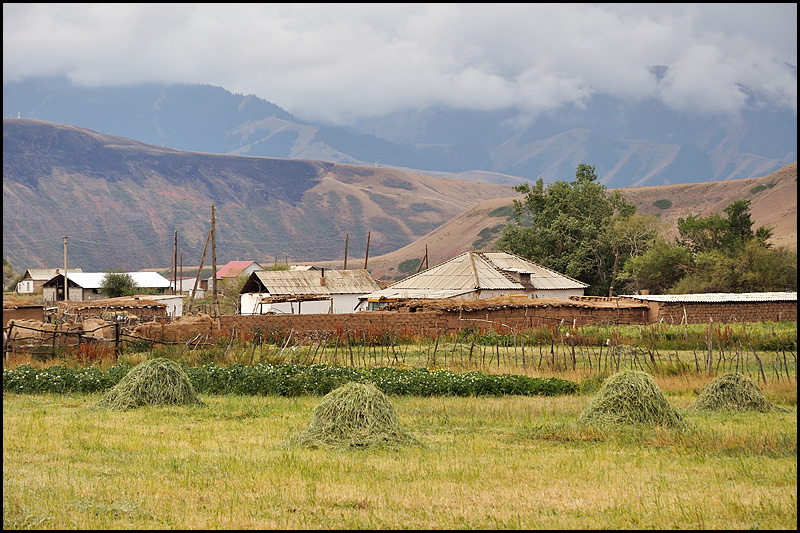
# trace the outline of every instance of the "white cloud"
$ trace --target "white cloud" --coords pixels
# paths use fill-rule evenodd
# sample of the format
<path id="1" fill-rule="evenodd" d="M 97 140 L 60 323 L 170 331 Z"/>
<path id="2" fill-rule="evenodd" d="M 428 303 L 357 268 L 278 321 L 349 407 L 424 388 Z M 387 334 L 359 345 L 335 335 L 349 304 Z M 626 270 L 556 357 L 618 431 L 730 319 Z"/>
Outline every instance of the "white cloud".
<path id="1" fill-rule="evenodd" d="M 477 109 L 500 109 L 516 106 L 533 115 L 601 92 L 628 98 L 656 97 L 678 109 L 736 115 L 746 102 L 740 84 L 765 95 L 772 103 L 796 111 L 796 72 L 786 65 L 796 66 L 797 32 L 797 4 L 3 4 L 3 80 L 8 81 L 30 76 L 64 74 L 80 85 L 127 84 L 141 81 L 207 83 L 240 93 L 253 94 L 277 104 L 301 118 L 338 120 L 445 103 Z M 668 75 L 659 83 L 646 69 L 653 65 L 669 65 Z"/>

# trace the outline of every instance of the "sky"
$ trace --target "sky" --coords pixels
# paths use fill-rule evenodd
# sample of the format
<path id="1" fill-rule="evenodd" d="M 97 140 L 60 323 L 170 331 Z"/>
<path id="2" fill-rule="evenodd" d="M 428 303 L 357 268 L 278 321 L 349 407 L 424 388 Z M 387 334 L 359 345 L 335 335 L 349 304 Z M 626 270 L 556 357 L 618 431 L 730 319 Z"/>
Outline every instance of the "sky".
<path id="1" fill-rule="evenodd" d="M 517 109 L 528 117 L 569 105 L 581 106 L 595 93 L 630 99 L 654 98 L 677 110 L 737 116 L 746 106 L 746 88 L 757 93 L 760 102 L 797 114 L 797 4 L 483 4 L 272 4 L 3 4 L 3 81 L 17 81 L 30 76 L 65 76 L 80 86 L 123 85 L 145 82 L 211 84 L 235 93 L 252 94 L 279 106 L 303 120 L 346 124 L 357 119 L 440 105 L 479 110 Z M 661 80 L 651 72 L 651 66 L 669 66 Z"/>

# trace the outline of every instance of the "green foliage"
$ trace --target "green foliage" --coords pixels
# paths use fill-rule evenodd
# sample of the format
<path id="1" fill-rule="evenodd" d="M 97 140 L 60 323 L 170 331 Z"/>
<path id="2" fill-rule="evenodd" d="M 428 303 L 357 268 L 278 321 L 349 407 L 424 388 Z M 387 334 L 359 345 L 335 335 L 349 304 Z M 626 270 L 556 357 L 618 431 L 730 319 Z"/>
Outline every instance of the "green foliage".
<path id="1" fill-rule="evenodd" d="M 262 364 L 247 366 L 238 364 L 222 367 L 211 363 L 199 366 L 180 365 L 197 394 L 276 395 L 290 397 L 306 395 L 324 395 L 349 382 L 371 383 L 384 393 L 390 395 L 435 396 L 499 396 L 503 395 L 546 396 L 573 394 L 580 389 L 576 383 L 556 378 L 533 378 L 517 375 L 485 375 L 479 372 L 458 374 L 448 371 L 430 371 L 426 369 L 410 369 L 384 368 L 358 369 L 350 367 L 336 367 L 319 364 L 309 366 L 286 363 L 276 365 Z M 116 365 L 105 372 L 93 367 L 77 370 L 59 366 L 38 370 L 25 364 L 16 368 L 3 371 L 3 391 L 21 393 L 61 393 L 102 391 L 119 384 L 131 367 L 126 365 Z"/>
<path id="2" fill-rule="evenodd" d="M 490 217 L 510 217 L 514 215 L 514 205 L 508 205 L 506 206 L 502 206 L 495 209 L 489 212 L 488 215 Z"/>
<path id="3" fill-rule="evenodd" d="M 276 262 L 267 269 L 267 270 L 272 271 L 285 271 L 290 270 L 290 266 L 286 263 L 284 263 Z"/>
<path id="4" fill-rule="evenodd" d="M 673 206 L 672 202 L 668 199 L 660 199 L 653 202 L 654 203 L 651 204 L 660 209 L 667 209 Z"/>
<path id="5" fill-rule="evenodd" d="M 479 238 L 472 243 L 474 249 L 479 250 L 484 249 L 488 249 L 492 243 L 500 234 L 503 228 L 502 224 L 491 227 L 486 227 L 480 230 L 478 234 Z"/>
<path id="6" fill-rule="evenodd" d="M 421 263 L 422 259 L 409 259 L 403 261 L 398 264 L 397 271 L 404 273 L 409 273 L 413 271 L 415 272 Z"/>
<path id="7" fill-rule="evenodd" d="M 516 254 L 589 284 L 588 293 L 606 295 L 611 283 L 617 250 L 609 233 L 615 219 L 631 217 L 636 211 L 636 205 L 623 198 L 620 191 L 616 190 L 609 194 L 603 184 L 598 183 L 594 166 L 579 164 L 576 170 L 576 178 L 574 182 L 557 181 L 545 187 L 544 182 L 541 178 L 533 185 L 525 183 L 514 187 L 516 191 L 525 195 L 523 200 L 514 200 L 515 219 L 505 226 L 496 247 Z"/>
<path id="8" fill-rule="evenodd" d="M 125 296 L 131 296 L 137 293 L 138 287 L 131 275 L 125 272 L 117 270 L 106 272 L 101 282 L 100 291 L 110 298 Z"/>
<path id="9" fill-rule="evenodd" d="M 758 185 L 750 189 L 750 194 L 755 195 L 760 192 L 769 188 L 773 188 L 775 185 L 775 183 L 772 183 L 768 184 L 764 184 Z"/>
<path id="10" fill-rule="evenodd" d="M 3 256 L 3 289 L 14 289 L 16 285 L 22 278 L 22 274 L 18 275 L 14 270 L 12 266 L 9 262 L 5 256 Z"/>

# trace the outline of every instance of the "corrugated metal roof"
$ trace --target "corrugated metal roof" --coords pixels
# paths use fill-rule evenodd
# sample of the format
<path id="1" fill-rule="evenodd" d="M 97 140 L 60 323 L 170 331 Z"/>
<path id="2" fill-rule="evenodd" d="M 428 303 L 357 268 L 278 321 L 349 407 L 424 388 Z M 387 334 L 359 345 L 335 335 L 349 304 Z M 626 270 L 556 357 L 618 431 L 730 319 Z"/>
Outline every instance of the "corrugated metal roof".
<path id="1" fill-rule="evenodd" d="M 254 264 L 261 270 L 261 265 L 254 261 L 230 261 L 219 269 L 216 276 L 217 280 L 229 277 L 236 277 L 249 267 Z"/>
<path id="2" fill-rule="evenodd" d="M 472 292 L 472 290 L 442 290 L 420 289 L 403 289 L 387 288 L 369 294 L 364 298 L 375 299 L 383 298 L 388 299 L 443 299 L 455 297 Z"/>
<path id="3" fill-rule="evenodd" d="M 540 290 L 585 288 L 589 285 L 514 255 L 504 252 L 466 252 L 430 269 L 417 273 L 394 284 L 389 289 L 459 290 L 517 290 L 525 288 L 521 282 L 513 280 L 511 273 L 530 273 L 533 287 Z"/>
<path id="4" fill-rule="evenodd" d="M 758 293 L 705 293 L 674 295 L 624 295 L 621 297 L 658 302 L 714 303 L 735 302 L 757 302 L 780 301 L 797 301 L 797 292 L 760 292 Z"/>
<path id="5" fill-rule="evenodd" d="M 27 270 L 27 275 L 30 279 L 35 280 L 46 281 L 51 279 L 63 270 L 58 268 L 35 268 Z M 74 272 L 82 272 L 82 268 L 68 268 L 68 275 Z"/>
<path id="6" fill-rule="evenodd" d="M 240 291 L 241 294 L 248 293 L 267 292 L 273 296 L 285 295 L 324 294 L 367 294 L 380 289 L 379 285 L 369 274 L 367 270 L 328 270 L 324 271 L 325 284 L 320 283 L 323 277 L 322 271 L 271 271 L 261 270 L 253 272 Z"/>
<path id="7" fill-rule="evenodd" d="M 541 265 L 537 264 L 515 255 L 503 252 L 483 252 L 481 255 L 485 256 L 497 268 L 504 271 L 516 272 L 530 274 L 530 280 L 534 288 L 542 290 L 549 289 L 562 289 L 585 288 L 589 285 L 579 281 Z"/>
<path id="8" fill-rule="evenodd" d="M 156 272 L 127 272 L 139 288 L 169 288 L 171 285 L 169 280 Z M 70 281 L 85 289 L 97 289 L 101 287 L 102 281 L 106 274 L 105 272 L 93 273 L 74 272 L 68 271 L 67 275 Z"/>

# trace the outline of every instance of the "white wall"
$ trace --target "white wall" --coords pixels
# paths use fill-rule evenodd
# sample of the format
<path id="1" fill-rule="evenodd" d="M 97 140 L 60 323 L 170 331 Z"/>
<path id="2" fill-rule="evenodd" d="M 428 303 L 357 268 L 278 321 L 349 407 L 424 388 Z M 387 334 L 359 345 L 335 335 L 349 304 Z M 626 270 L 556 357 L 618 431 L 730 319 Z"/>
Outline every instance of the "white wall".
<path id="1" fill-rule="evenodd" d="M 247 293 L 240 296 L 241 314 L 265 314 L 271 310 L 281 314 L 315 314 L 342 313 L 352 313 L 359 300 L 360 294 L 336 294 L 332 295 L 333 300 L 276 303 L 260 305 L 258 303 L 261 299 L 271 295 L 262 293 Z"/>
<path id="2" fill-rule="evenodd" d="M 34 293 L 34 284 L 33 280 L 26 280 L 18 283 L 16 290 L 19 293 Z"/>

